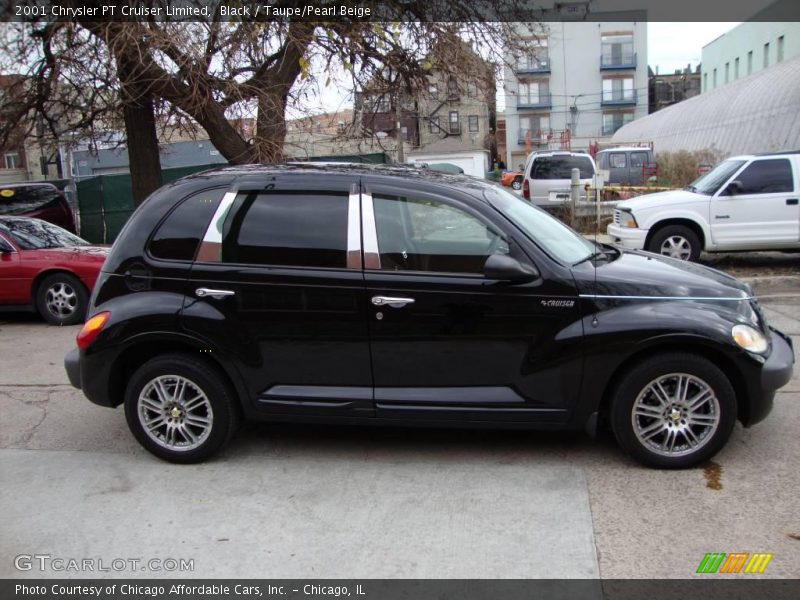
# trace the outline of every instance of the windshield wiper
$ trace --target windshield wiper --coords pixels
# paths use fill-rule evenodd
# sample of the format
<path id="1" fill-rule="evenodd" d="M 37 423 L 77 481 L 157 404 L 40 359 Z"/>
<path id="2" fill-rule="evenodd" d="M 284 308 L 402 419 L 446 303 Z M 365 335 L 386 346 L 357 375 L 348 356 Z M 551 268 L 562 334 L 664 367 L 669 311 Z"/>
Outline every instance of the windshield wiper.
<path id="1" fill-rule="evenodd" d="M 610 258 L 604 251 L 600 250 L 595 250 L 597 251 L 593 252 L 577 262 L 573 264 L 573 267 L 588 261 L 599 258 L 603 258 L 607 260 Z"/>
<path id="2" fill-rule="evenodd" d="M 697 192 L 697 188 L 696 187 L 692 185 L 689 185 L 685 187 L 684 190 L 689 191 L 695 193 Z"/>

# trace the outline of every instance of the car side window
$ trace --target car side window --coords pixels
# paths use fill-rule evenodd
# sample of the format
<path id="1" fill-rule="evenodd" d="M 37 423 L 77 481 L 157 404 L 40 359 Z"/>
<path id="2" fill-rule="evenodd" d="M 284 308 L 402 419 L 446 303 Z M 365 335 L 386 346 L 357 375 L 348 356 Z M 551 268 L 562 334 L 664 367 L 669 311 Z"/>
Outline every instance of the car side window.
<path id="1" fill-rule="evenodd" d="M 742 188 L 739 194 L 759 194 L 789 192 L 794 191 L 794 185 L 791 165 L 789 159 L 767 159 L 755 161 L 745 168 L 734 180 L 741 182 Z"/>
<path id="2" fill-rule="evenodd" d="M 262 265 L 295 267 L 346 268 L 347 249 L 348 195 L 344 193 L 314 191 L 298 193 L 290 192 L 254 193 L 239 194 L 223 226 L 222 237 L 222 262 Z"/>
<path id="3" fill-rule="evenodd" d="M 644 166 L 649 163 L 648 154 L 644 152 L 633 152 L 630 156 L 630 161 L 631 167 L 640 168 Z"/>
<path id="4" fill-rule="evenodd" d="M 626 168 L 627 164 L 626 155 L 623 153 L 611 153 L 610 156 L 610 160 L 611 168 Z"/>
<path id="5" fill-rule="evenodd" d="M 509 254 L 509 244 L 503 236 L 474 216 L 456 207 L 441 201 L 408 197 L 376 195 L 373 199 L 377 233 L 377 238 L 382 270 L 397 271 L 416 271 L 444 273 L 482 274 L 486 259 L 493 254 Z"/>
<path id="6" fill-rule="evenodd" d="M 216 188 L 202 191 L 186 198 L 171 211 L 158 228 L 151 239 L 148 249 L 151 255 L 156 258 L 172 260 L 193 260 L 208 225 L 219 203 L 225 192 L 225 188 Z"/>

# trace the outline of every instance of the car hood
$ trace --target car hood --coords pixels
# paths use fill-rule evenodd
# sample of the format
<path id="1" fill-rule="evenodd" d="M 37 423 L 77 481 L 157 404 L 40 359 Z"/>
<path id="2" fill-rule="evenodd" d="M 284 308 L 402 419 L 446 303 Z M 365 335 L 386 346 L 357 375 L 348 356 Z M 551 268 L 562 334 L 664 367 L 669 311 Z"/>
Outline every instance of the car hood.
<path id="1" fill-rule="evenodd" d="M 617 208 L 631 211 L 635 213 L 638 210 L 645 210 L 651 208 L 677 205 L 689 203 L 709 202 L 710 196 L 689 191 L 690 190 L 672 190 L 670 191 L 661 192 L 650 194 L 646 194 L 622 201 L 617 204 Z"/>
<path id="2" fill-rule="evenodd" d="M 584 262 L 572 269 L 580 293 L 589 295 L 627 297 L 645 300 L 649 298 L 684 298 L 707 299 L 738 298 L 745 299 L 753 293 L 748 285 L 722 272 L 704 266 L 641 251 L 631 251 L 615 247 L 606 249 L 613 253 L 619 253 L 617 258 L 608 262 L 598 260 L 596 271 L 592 262 Z"/>

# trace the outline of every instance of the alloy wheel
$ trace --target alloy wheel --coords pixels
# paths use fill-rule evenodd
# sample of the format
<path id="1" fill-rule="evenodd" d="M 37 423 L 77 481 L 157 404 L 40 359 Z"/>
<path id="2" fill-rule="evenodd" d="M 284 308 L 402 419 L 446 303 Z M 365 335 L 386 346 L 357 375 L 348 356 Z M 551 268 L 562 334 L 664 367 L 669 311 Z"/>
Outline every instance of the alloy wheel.
<path id="1" fill-rule="evenodd" d="M 45 293 L 45 304 L 49 312 L 56 317 L 60 319 L 66 318 L 74 314 L 78 306 L 78 296 L 75 289 L 67 283 L 63 282 L 57 282 L 50 286 Z"/>
<path id="2" fill-rule="evenodd" d="M 678 235 L 674 235 L 665 239 L 662 244 L 660 250 L 660 254 L 682 260 L 688 260 L 692 252 L 692 248 L 690 242 L 684 237 Z"/>

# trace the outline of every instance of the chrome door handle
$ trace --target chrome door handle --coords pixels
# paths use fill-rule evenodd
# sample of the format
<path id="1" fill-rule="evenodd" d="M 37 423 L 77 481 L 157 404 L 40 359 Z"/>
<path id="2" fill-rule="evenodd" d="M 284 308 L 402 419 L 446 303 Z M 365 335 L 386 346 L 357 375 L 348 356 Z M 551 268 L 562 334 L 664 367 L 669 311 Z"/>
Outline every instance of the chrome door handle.
<path id="1" fill-rule="evenodd" d="M 372 304 L 376 306 L 389 306 L 395 308 L 401 308 L 407 304 L 411 304 L 415 302 L 414 298 L 398 297 L 374 296 L 371 300 Z"/>
<path id="2" fill-rule="evenodd" d="M 195 291 L 196 295 L 201 298 L 208 297 L 219 299 L 226 297 L 235 295 L 235 292 L 230 290 L 225 290 L 205 288 L 197 288 Z"/>

